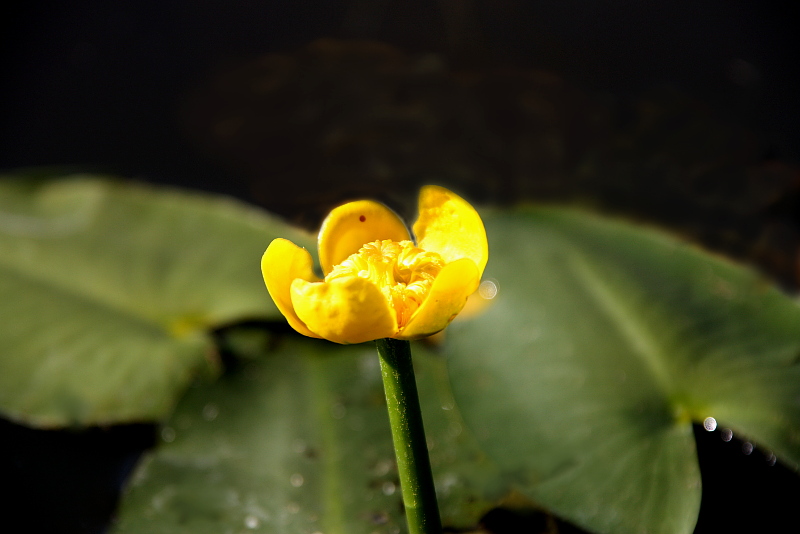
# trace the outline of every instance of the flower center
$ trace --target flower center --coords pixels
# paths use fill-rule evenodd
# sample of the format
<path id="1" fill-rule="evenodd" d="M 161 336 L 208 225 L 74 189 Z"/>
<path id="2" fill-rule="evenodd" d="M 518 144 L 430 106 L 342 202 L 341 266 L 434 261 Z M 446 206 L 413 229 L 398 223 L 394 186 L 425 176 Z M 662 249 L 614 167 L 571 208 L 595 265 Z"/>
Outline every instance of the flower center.
<path id="1" fill-rule="evenodd" d="M 382 240 L 365 244 L 357 253 L 353 254 L 338 265 L 325 277 L 325 281 L 347 277 L 358 276 L 372 281 L 382 292 L 396 312 L 399 328 L 403 327 L 425 299 L 434 280 L 444 266 L 444 262 L 438 253 L 426 251 L 417 247 L 410 241 L 400 241 Z"/>

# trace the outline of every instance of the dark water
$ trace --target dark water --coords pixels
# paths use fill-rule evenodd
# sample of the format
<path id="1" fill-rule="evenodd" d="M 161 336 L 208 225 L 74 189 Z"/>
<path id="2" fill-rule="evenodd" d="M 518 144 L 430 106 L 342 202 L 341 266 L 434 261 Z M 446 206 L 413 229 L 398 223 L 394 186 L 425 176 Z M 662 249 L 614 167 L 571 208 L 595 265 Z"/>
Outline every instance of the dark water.
<path id="1" fill-rule="evenodd" d="M 156 443 L 156 425 L 125 425 L 104 429 L 94 428 L 77 431 L 55 431 L 35 430 L 0 419 L 0 479 L 7 495 L 0 505 L 0 522 L 11 532 L 58 532 L 62 534 L 98 534 L 105 532 L 116 508 L 121 490 L 143 452 Z M 708 432 L 696 424 L 695 431 L 703 484 L 702 504 L 695 533 L 702 534 L 721 532 L 780 532 L 796 521 L 796 504 L 800 498 L 800 479 L 797 474 L 736 437 L 726 441 L 721 430 Z M 540 512 L 523 513 L 498 509 L 488 512 L 481 522 L 485 527 L 498 534 L 547 532 L 548 518 Z M 559 533 L 580 533 L 580 529 L 558 521 Z"/>

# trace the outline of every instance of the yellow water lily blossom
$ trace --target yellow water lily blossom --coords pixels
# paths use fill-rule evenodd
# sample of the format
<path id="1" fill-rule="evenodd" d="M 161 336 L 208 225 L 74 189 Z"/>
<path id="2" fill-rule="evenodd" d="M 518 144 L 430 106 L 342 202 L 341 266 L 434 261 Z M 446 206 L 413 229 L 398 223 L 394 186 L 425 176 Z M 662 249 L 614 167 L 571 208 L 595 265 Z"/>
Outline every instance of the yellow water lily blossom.
<path id="1" fill-rule="evenodd" d="M 420 192 L 418 221 L 413 225 L 415 244 L 402 220 L 384 204 L 367 200 L 351 202 L 334 209 L 323 222 L 318 239 L 319 258 L 324 277 L 321 281 L 313 272 L 312 259 L 308 251 L 284 239 L 274 239 L 262 257 L 262 273 L 269 293 L 291 326 L 301 334 L 340 343 L 357 343 L 384 338 L 411 340 L 431 335 L 444 329 L 464 306 L 469 295 L 476 290 L 488 259 L 488 244 L 483 223 L 474 208 L 462 198 L 442 187 L 426 186 Z"/>

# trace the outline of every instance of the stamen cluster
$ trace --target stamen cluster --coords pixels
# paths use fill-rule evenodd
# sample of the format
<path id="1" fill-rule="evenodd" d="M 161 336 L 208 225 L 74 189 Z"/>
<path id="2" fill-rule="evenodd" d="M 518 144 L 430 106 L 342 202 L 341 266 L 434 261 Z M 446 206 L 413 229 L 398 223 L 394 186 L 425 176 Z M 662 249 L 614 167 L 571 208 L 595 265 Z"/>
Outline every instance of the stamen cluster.
<path id="1" fill-rule="evenodd" d="M 425 299 L 434 280 L 445 264 L 439 253 L 426 251 L 417 247 L 410 241 L 401 241 L 381 240 L 368 243 L 341 263 L 333 267 L 332 271 L 324 278 L 326 282 L 336 279 L 357 276 L 372 281 L 381 291 L 397 314 L 398 327 L 403 327 Z"/>

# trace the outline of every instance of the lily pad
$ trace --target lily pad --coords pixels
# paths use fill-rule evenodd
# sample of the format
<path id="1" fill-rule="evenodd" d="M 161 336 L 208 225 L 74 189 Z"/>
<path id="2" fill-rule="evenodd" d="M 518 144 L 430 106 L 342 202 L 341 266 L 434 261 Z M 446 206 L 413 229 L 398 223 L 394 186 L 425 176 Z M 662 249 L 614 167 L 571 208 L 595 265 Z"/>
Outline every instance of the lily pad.
<path id="1" fill-rule="evenodd" d="M 406 530 L 377 353 L 373 343 L 345 347 L 311 339 L 288 339 L 269 355 L 243 363 L 239 371 L 225 375 L 216 383 L 191 390 L 162 431 L 163 443 L 140 466 L 129 487 L 114 530 L 117 534 L 146 532 L 157 534 L 240 532 L 355 534 L 396 533 Z M 444 360 L 416 346 L 415 361 L 427 435 L 443 519 L 448 526 L 470 526 L 489 505 L 480 497 L 484 490 L 474 482 L 495 472 L 466 430 L 451 397 Z"/>
<path id="2" fill-rule="evenodd" d="M 259 258 L 272 238 L 283 235 L 308 245 L 313 239 L 252 208 L 224 198 L 120 182 L 92 176 L 75 175 L 58 179 L 29 179 L 5 176 L 0 181 L 0 347 L 0 409 L 5 417 L 36 426 L 91 425 L 166 418 L 182 391 L 198 374 L 215 372 L 216 352 L 208 331 L 213 327 L 248 318 L 270 319 L 280 317 L 264 288 L 258 269 Z"/>
<path id="3" fill-rule="evenodd" d="M 659 232 L 566 209 L 542 208 L 511 214 L 495 214 L 485 219 L 492 252 L 486 275 L 498 291 L 484 312 L 472 320 L 454 323 L 448 330 L 446 348 L 450 375 L 458 407 L 482 448 L 513 487 L 584 528 L 598 532 L 691 533 L 700 507 L 701 483 L 691 425 L 710 418 L 774 452 L 780 460 L 796 469 L 800 456 L 800 310 L 796 304 L 750 270 L 713 256 Z"/>

